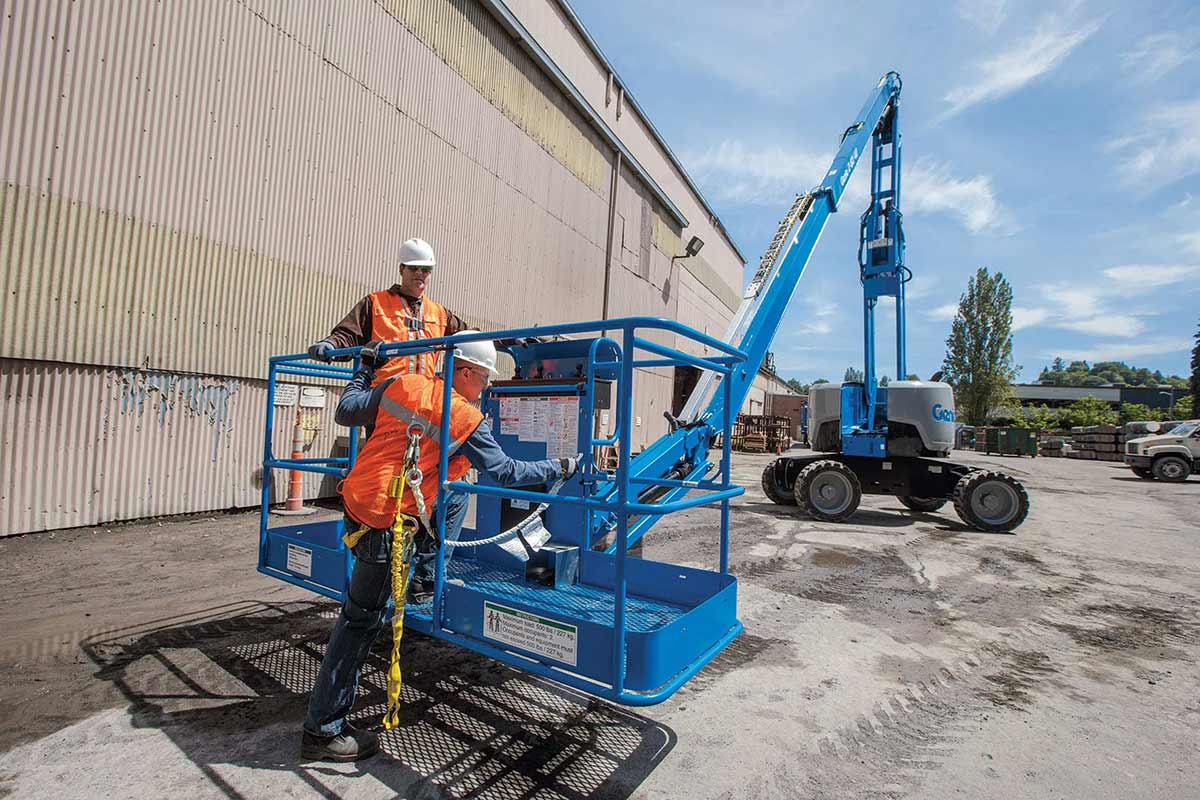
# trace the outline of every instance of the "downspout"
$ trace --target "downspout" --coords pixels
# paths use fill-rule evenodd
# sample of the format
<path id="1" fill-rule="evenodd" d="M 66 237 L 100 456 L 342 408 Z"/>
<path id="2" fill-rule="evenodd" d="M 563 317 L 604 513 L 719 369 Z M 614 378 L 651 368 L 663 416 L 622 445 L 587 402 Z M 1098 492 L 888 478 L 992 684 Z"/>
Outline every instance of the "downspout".
<path id="1" fill-rule="evenodd" d="M 614 150 L 614 159 L 610 185 L 608 226 L 606 244 L 602 313 L 601 319 L 605 320 L 609 318 L 609 308 L 610 282 L 613 257 L 617 192 L 622 161 L 621 150 Z M 601 335 L 607 335 L 606 331 Z"/>

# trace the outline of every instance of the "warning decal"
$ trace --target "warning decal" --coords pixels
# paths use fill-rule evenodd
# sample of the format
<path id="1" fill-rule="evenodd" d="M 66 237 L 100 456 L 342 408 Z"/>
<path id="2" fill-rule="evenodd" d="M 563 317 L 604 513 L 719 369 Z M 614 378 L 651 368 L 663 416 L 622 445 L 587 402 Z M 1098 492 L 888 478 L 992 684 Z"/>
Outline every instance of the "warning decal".
<path id="1" fill-rule="evenodd" d="M 484 633 L 485 637 L 554 659 L 572 666 L 577 666 L 577 627 L 484 600 Z"/>
<path id="2" fill-rule="evenodd" d="M 287 548 L 287 559 L 286 566 L 289 571 L 311 577 L 312 571 L 312 550 L 288 543 Z"/>

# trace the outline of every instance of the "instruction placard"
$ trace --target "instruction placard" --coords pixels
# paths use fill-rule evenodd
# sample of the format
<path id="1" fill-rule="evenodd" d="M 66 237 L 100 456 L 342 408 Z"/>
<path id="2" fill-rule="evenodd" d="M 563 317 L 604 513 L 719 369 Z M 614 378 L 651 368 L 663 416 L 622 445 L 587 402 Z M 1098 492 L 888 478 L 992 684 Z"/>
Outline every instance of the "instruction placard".
<path id="1" fill-rule="evenodd" d="M 286 567 L 289 571 L 301 574 L 307 577 L 311 577 L 312 571 L 312 550 L 289 543 L 287 546 L 287 556 Z"/>
<path id="2" fill-rule="evenodd" d="M 299 399 L 300 406 L 306 408 L 324 408 L 326 404 L 326 389 L 319 387 L 303 387 Z"/>
<path id="3" fill-rule="evenodd" d="M 577 627 L 562 622 L 521 611 L 489 601 L 484 601 L 484 633 L 485 637 L 577 667 Z"/>
<path id="4" fill-rule="evenodd" d="M 512 434 L 518 431 L 520 419 L 520 407 L 521 399 L 517 397 L 501 397 L 499 404 L 499 434 Z"/>
<path id="5" fill-rule="evenodd" d="M 273 404 L 276 406 L 295 406 L 299 396 L 300 388 L 297 384 L 276 383 Z"/>
<path id="6" fill-rule="evenodd" d="M 500 433 L 517 436 L 519 441 L 546 444 L 546 458 L 570 457 L 578 453 L 579 398 L 575 396 L 502 398 L 500 402 Z"/>

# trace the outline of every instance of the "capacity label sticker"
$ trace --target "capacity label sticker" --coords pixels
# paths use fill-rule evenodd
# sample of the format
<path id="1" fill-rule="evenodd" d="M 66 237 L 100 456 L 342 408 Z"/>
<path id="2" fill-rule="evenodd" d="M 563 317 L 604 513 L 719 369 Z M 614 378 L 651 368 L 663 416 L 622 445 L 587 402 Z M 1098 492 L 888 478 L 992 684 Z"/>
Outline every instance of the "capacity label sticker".
<path id="1" fill-rule="evenodd" d="M 484 633 L 485 637 L 554 659 L 572 666 L 577 666 L 577 627 L 484 600 Z"/>
<path id="2" fill-rule="evenodd" d="M 289 543 L 287 547 L 287 557 L 286 566 L 289 571 L 301 574 L 307 577 L 311 577 L 312 571 L 312 550 Z"/>

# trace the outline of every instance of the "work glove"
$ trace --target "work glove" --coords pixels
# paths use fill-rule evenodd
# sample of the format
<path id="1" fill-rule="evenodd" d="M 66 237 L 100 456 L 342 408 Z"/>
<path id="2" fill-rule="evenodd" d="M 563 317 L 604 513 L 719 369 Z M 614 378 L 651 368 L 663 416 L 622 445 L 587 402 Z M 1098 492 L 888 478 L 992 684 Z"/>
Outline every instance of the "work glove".
<path id="1" fill-rule="evenodd" d="M 374 340 L 362 346 L 359 354 L 362 365 L 371 369 L 377 369 L 389 360 L 389 356 L 379 354 L 378 349 L 385 343 L 379 340 Z"/>
<path id="2" fill-rule="evenodd" d="M 335 349 L 332 343 L 326 340 L 322 340 L 312 345 L 308 349 L 308 355 L 311 359 L 327 363 L 331 362 L 332 358 L 329 354 Z"/>
<path id="3" fill-rule="evenodd" d="M 572 477 L 579 471 L 583 458 L 582 454 L 576 454 L 575 456 L 559 459 L 562 475 L 564 481 L 568 480 Z"/>

